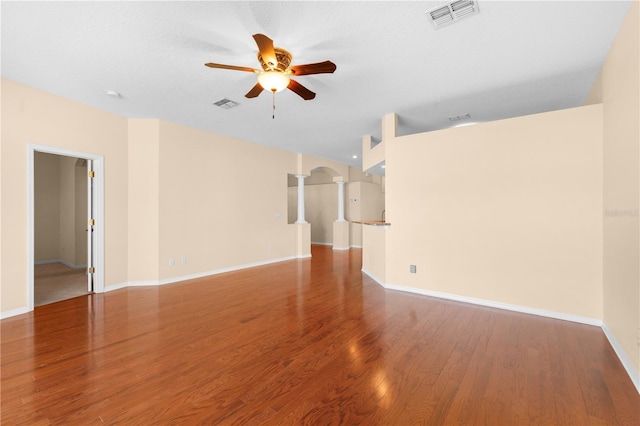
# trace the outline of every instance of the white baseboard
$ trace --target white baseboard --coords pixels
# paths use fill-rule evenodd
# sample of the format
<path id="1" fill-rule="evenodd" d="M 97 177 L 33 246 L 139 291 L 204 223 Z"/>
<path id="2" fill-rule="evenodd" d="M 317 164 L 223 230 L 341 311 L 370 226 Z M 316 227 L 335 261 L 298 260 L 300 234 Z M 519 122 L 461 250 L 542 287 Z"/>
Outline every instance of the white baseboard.
<path id="1" fill-rule="evenodd" d="M 61 259 L 52 259 L 48 260 L 44 260 L 36 261 L 33 263 L 36 265 L 50 264 L 57 263 L 65 264 L 64 265 L 74 269 L 80 269 L 88 267 L 86 266 L 88 265 L 84 264 L 79 265 L 73 264 Z"/>
<path id="2" fill-rule="evenodd" d="M 635 387 L 640 394 L 640 375 L 626 355 L 624 351 L 615 338 L 613 334 L 602 320 L 540 309 L 508 304 L 489 300 L 472 298 L 453 294 L 433 291 L 386 283 L 363 268 L 362 271 L 384 288 L 387 289 L 412 293 L 477 305 L 490 307 L 528 314 L 568 321 L 589 325 L 601 327 Z"/>
<path id="3" fill-rule="evenodd" d="M 332 249 L 338 251 L 345 251 L 350 249 L 350 247 L 339 247 L 333 246 Z"/>
<path id="4" fill-rule="evenodd" d="M 158 284 L 161 285 L 194 279 L 229 272 L 275 263 L 296 259 L 299 257 L 294 256 L 291 256 L 282 258 L 273 259 L 234 266 L 213 270 L 201 273 L 192 274 L 168 279 L 160 280 Z"/>
<path id="5" fill-rule="evenodd" d="M 609 328 L 603 322 L 602 328 L 608 340 L 622 364 L 634 385 L 640 395 L 640 375 L 626 355 L 624 351 Z"/>
<path id="6" fill-rule="evenodd" d="M 355 248 L 362 249 L 363 246 L 361 245 L 350 245 L 351 248 Z"/>
<path id="7" fill-rule="evenodd" d="M 124 288 L 128 287 L 131 284 L 128 282 L 122 282 L 124 283 L 119 283 L 111 285 L 106 286 L 104 287 L 104 291 L 105 293 L 108 292 Z"/>
<path id="8" fill-rule="evenodd" d="M 213 270 L 170 278 L 159 280 L 136 281 L 120 283 L 104 287 L 106 292 L 112 291 L 128 287 L 157 286 L 200 278 L 249 268 L 301 258 L 311 257 L 311 255 L 305 255 L 303 256 L 292 256 L 256 262 Z"/>
<path id="9" fill-rule="evenodd" d="M 569 314 L 518 305 L 509 304 L 485 299 L 474 298 L 447 293 L 427 290 L 419 289 L 391 284 L 385 284 L 384 287 L 389 289 L 408 292 L 444 299 L 457 301 L 477 305 L 507 310 L 522 313 L 557 319 L 595 326 L 602 326 L 601 320 Z"/>
<path id="10" fill-rule="evenodd" d="M 39 260 L 34 262 L 35 265 L 41 265 L 48 264 L 58 263 L 62 262 L 58 259 L 51 259 L 49 260 Z"/>
<path id="11" fill-rule="evenodd" d="M 311 244 L 314 245 L 323 245 L 330 246 L 333 244 L 329 242 L 313 242 L 312 240 Z"/>
<path id="12" fill-rule="evenodd" d="M 19 315 L 31 312 L 27 307 L 22 307 L 24 308 L 20 308 L 8 311 L 2 312 L 0 314 L 0 320 Z"/>
<path id="13" fill-rule="evenodd" d="M 383 287 L 386 288 L 386 286 L 383 280 L 378 277 L 374 274 L 368 271 L 364 268 L 363 268 L 360 270 L 371 278 L 378 284 Z"/>
<path id="14" fill-rule="evenodd" d="M 369 273 L 363 269 L 363 272 L 370 276 L 375 281 L 386 289 L 401 291 L 444 299 L 457 301 L 471 304 L 496 308 L 522 313 L 535 315 L 601 327 L 603 323 L 598 319 L 563 313 L 541 309 L 504 303 L 485 299 L 480 299 L 448 293 L 428 290 L 386 283 Z"/>

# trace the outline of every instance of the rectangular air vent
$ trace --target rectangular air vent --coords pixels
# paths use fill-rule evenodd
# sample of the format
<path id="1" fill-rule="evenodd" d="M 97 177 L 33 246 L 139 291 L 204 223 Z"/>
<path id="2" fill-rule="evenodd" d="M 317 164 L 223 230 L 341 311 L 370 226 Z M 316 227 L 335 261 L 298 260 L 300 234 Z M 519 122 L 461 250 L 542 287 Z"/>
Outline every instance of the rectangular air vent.
<path id="1" fill-rule="evenodd" d="M 239 105 L 239 103 L 228 99 L 224 98 L 214 103 L 214 105 L 218 106 L 221 108 L 226 109 L 230 109 Z"/>
<path id="2" fill-rule="evenodd" d="M 427 15 L 432 24 L 435 28 L 439 28 L 479 12 L 476 0 L 456 0 L 427 11 Z"/>
<path id="3" fill-rule="evenodd" d="M 468 113 L 466 114 L 465 114 L 453 116 L 448 117 L 449 121 L 455 122 L 453 121 L 458 121 L 470 118 L 470 114 Z"/>

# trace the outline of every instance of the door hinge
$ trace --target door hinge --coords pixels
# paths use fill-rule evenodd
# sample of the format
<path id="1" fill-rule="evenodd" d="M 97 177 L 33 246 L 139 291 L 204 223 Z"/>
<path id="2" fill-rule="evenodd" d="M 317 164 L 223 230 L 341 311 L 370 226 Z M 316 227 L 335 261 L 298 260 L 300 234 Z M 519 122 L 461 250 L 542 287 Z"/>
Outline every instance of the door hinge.
<path id="1" fill-rule="evenodd" d="M 88 268 L 88 273 L 95 273 L 95 267 L 88 267 L 87 270 Z"/>
<path id="2" fill-rule="evenodd" d="M 88 223 L 90 226 L 94 226 L 95 224 L 95 219 L 89 219 Z"/>
<path id="3" fill-rule="evenodd" d="M 95 171 L 92 170 L 88 172 L 88 175 L 90 178 L 94 178 L 95 176 Z"/>

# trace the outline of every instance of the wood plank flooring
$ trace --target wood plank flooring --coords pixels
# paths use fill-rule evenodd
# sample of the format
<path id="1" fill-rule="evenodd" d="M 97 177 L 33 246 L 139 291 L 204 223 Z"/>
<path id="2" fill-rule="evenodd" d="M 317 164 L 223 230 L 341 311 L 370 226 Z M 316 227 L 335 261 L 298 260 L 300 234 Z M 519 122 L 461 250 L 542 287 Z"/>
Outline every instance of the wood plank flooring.
<path id="1" fill-rule="evenodd" d="M 464 424 L 515 425 L 523 424 L 640 425 L 640 398 L 600 328 L 386 290 L 361 273 L 361 250 L 332 251 L 330 247 L 313 246 L 311 259 L 289 261 L 160 287 L 130 288 L 72 299 L 36 308 L 34 312 L 1 321 L 1 420 L 3 425 L 43 425 L 272 424 L 355 425 Z"/>

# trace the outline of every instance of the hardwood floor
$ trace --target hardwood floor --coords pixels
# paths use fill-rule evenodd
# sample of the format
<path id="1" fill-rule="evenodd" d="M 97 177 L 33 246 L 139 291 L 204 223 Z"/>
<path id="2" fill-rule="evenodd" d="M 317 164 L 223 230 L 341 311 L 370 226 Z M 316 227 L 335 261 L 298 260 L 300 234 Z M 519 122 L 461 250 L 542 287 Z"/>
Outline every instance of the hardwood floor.
<path id="1" fill-rule="evenodd" d="M 361 250 L 332 251 L 330 247 L 314 246 L 311 259 L 290 261 L 159 287 L 131 288 L 77 298 L 36 308 L 34 312 L 2 321 L 1 424 L 128 425 L 177 424 L 346 424 L 478 424 L 501 425 L 533 424 L 640 425 L 640 398 L 600 328 L 596 327 L 386 290 L 361 273 Z"/>

